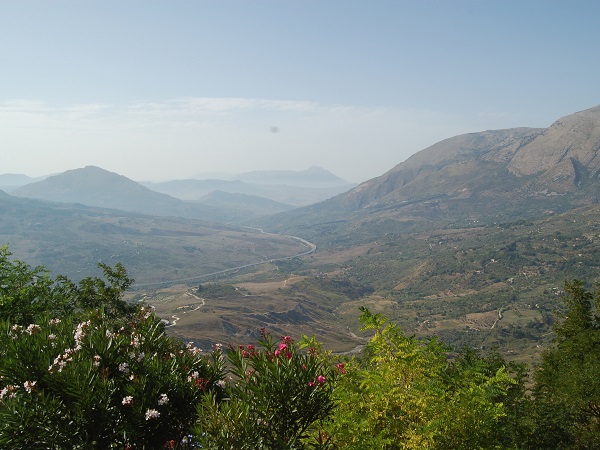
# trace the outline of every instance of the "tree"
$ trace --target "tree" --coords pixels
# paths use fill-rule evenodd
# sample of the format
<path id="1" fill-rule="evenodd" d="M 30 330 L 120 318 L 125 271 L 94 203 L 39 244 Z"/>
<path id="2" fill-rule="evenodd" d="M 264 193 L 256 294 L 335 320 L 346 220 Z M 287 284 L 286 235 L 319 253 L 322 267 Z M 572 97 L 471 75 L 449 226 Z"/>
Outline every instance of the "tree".
<path id="1" fill-rule="evenodd" d="M 340 448 L 357 449 L 371 448 L 386 449 L 458 449 L 511 448 L 512 438 L 504 432 L 503 420 L 508 416 L 504 403 L 508 397 L 508 389 L 517 382 L 510 377 L 505 365 L 492 363 L 472 354 L 466 354 L 453 363 L 448 360 L 447 349 L 435 339 L 421 340 L 406 336 L 397 325 L 389 322 L 385 317 L 362 308 L 361 322 L 364 330 L 373 330 L 374 334 L 367 347 L 363 357 L 350 361 L 347 367 L 348 375 L 341 379 L 334 393 L 339 405 L 328 428 L 334 444 Z"/>
<path id="2" fill-rule="evenodd" d="M 563 319 L 556 322 L 554 329 L 556 333 L 555 346 L 545 351 L 540 365 L 535 372 L 534 401 L 529 448 L 584 449 L 600 447 L 600 357 L 600 322 L 597 314 L 600 304 L 600 290 L 588 291 L 580 280 L 566 281 L 563 299 L 566 311 L 558 316 Z"/>
<path id="3" fill-rule="evenodd" d="M 24 325 L 35 322 L 36 317 L 47 314 L 57 317 L 79 313 L 87 309 L 102 308 L 107 316 L 114 318 L 127 316 L 135 311 L 135 306 L 122 301 L 123 293 L 130 287 L 134 280 L 128 277 L 125 268 L 119 263 L 113 268 L 105 264 L 99 264 L 107 281 L 97 277 L 86 277 L 77 285 L 61 274 L 53 280 L 49 275 L 47 270 L 40 266 L 32 267 L 20 261 L 10 259 L 11 254 L 6 246 L 0 248 L 0 318 L 9 320 L 16 324 Z"/>

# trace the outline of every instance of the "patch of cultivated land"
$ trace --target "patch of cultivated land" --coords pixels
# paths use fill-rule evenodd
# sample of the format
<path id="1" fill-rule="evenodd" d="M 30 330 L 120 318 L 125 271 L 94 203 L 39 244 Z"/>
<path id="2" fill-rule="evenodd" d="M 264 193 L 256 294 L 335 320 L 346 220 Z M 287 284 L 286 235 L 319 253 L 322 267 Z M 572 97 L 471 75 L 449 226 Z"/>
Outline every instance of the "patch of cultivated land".
<path id="1" fill-rule="evenodd" d="M 302 279 L 302 277 L 290 277 L 281 280 L 266 282 L 245 282 L 233 285 L 237 288 L 235 294 L 212 298 L 205 298 L 198 294 L 196 287 L 179 286 L 150 292 L 129 294 L 128 299 L 134 301 L 142 301 L 155 306 L 157 315 L 166 321 L 168 333 L 185 341 L 194 341 L 206 349 L 217 343 L 235 345 L 256 342 L 261 328 L 265 328 L 275 336 L 290 335 L 298 340 L 302 335 L 315 336 L 328 349 L 338 352 L 350 352 L 364 342 L 339 323 L 332 312 L 309 300 L 288 294 L 282 289 Z"/>

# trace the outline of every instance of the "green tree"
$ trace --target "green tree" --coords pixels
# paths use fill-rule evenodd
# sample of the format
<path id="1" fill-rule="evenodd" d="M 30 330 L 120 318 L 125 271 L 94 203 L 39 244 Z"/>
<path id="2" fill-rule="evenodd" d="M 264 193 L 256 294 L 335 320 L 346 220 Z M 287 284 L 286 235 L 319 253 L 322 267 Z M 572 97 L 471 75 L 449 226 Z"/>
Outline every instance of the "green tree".
<path id="1" fill-rule="evenodd" d="M 556 333 L 555 345 L 544 352 L 541 363 L 535 372 L 534 405 L 531 417 L 531 433 L 528 444 L 529 448 L 583 449 L 600 448 L 600 325 L 597 313 L 600 305 L 600 290 L 588 291 L 580 280 L 565 281 L 565 293 L 563 299 L 566 311 L 558 316 L 562 319 L 556 322 L 554 329 Z"/>
<path id="2" fill-rule="evenodd" d="M 50 278 L 47 270 L 40 266 L 32 267 L 20 261 L 10 259 L 11 254 L 7 246 L 0 247 L 0 319 L 7 319 L 16 324 L 24 325 L 35 322 L 37 316 L 48 314 L 54 317 L 62 317 L 94 308 L 102 308 L 107 316 L 112 318 L 123 317 L 136 311 L 134 306 L 122 301 L 123 293 L 130 287 L 134 280 L 129 278 L 123 266 L 117 263 L 114 268 L 104 264 L 99 264 L 106 280 L 96 277 L 86 277 L 77 285 L 61 274 L 54 279 Z"/>
<path id="3" fill-rule="evenodd" d="M 454 363 L 449 362 L 446 348 L 434 339 L 422 341 L 405 335 L 398 326 L 388 321 L 385 317 L 362 308 L 361 322 L 364 330 L 374 331 L 363 357 L 350 361 L 347 367 L 348 375 L 340 380 L 335 395 L 339 405 L 328 428 L 334 442 L 339 448 L 358 449 L 372 448 L 385 449 L 459 449 L 512 448 L 512 438 L 504 433 L 503 422 L 507 415 L 504 401 L 508 396 L 508 389 L 518 381 L 511 379 L 505 365 L 494 365 L 468 353 Z"/>

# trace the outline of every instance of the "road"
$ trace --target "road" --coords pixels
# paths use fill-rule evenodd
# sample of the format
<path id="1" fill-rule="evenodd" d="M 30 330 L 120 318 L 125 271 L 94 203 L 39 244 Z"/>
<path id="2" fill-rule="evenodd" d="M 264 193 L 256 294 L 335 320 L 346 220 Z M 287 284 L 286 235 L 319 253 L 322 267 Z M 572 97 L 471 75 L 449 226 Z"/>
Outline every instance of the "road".
<path id="1" fill-rule="evenodd" d="M 260 261 L 222 270 L 196 276 L 159 282 L 136 284 L 132 285 L 133 288 L 139 288 L 169 284 L 193 281 L 199 281 L 206 278 L 214 277 L 220 275 L 266 264 L 281 261 L 290 260 L 296 258 L 305 256 L 315 252 L 317 248 L 316 244 L 310 242 L 302 238 L 296 236 L 268 233 L 259 228 L 243 227 L 257 231 L 263 234 L 289 238 L 298 241 L 309 249 L 305 251 L 294 255 Z"/>

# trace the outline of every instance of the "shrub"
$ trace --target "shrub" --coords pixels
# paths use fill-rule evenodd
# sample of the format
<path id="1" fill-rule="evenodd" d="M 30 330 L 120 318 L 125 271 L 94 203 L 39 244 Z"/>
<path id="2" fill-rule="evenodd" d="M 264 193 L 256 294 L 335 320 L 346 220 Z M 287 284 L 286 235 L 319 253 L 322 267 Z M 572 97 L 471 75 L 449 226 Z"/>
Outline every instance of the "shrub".
<path id="1" fill-rule="evenodd" d="M 320 432 L 320 425 L 329 418 L 334 407 L 332 392 L 339 370 L 332 365 L 329 354 L 323 354 L 318 343 L 305 337 L 300 344 L 295 343 L 290 336 L 284 336 L 276 343 L 263 329 L 258 346 L 248 345 L 228 349 L 227 356 L 232 368 L 232 382 L 227 391 L 227 399 L 220 404 L 213 396 L 205 398 L 199 409 L 199 422 L 195 429 L 195 437 L 204 449 L 302 449 L 311 445 L 317 448 L 325 448 L 327 439 Z"/>
<path id="2" fill-rule="evenodd" d="M 140 307 L 135 315 L 119 319 L 108 319 L 102 309 L 89 312 L 86 320 L 79 321 L 71 317 L 48 319 L 24 327 L 7 321 L 0 323 L 0 447 L 15 449 L 90 449 L 127 448 L 161 449 L 167 446 L 182 446 L 195 419 L 196 406 L 207 392 L 220 399 L 223 392 L 222 357 L 219 351 L 204 355 L 196 348 L 166 336 L 162 325 L 148 307 Z"/>

